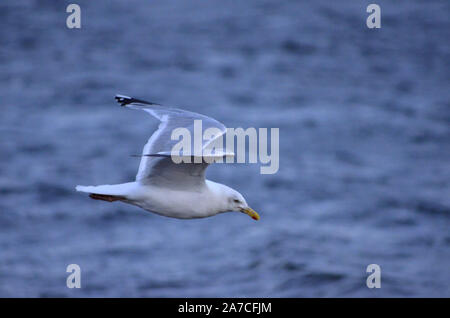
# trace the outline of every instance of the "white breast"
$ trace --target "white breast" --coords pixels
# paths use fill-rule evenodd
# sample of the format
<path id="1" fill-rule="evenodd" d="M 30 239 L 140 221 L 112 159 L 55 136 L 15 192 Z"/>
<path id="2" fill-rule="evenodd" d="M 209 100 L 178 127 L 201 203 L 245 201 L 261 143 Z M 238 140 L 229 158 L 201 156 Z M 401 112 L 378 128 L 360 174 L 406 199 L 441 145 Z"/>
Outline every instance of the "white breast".
<path id="1" fill-rule="evenodd" d="M 140 185 L 137 189 L 135 193 L 128 195 L 129 203 L 136 205 L 148 211 L 156 213 L 165 216 L 184 219 L 208 217 L 221 212 L 223 205 L 216 193 L 209 188 L 208 183 L 203 187 L 194 191 L 189 189 L 185 190 L 175 190 L 167 188 L 156 187 L 151 185 Z"/>

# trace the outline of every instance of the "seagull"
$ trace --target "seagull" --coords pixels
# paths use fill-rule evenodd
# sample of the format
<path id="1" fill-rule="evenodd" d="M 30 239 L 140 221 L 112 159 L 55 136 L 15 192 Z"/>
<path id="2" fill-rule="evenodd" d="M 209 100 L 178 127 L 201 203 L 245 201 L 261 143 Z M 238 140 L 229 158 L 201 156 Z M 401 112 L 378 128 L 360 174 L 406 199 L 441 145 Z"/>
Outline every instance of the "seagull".
<path id="1" fill-rule="evenodd" d="M 175 108 L 171 108 L 150 102 L 122 95 L 116 95 L 115 98 L 121 106 L 145 111 L 160 121 L 158 128 L 152 135 L 144 147 L 135 181 L 119 184 L 91 186 L 76 186 L 76 191 L 89 193 L 90 198 L 110 202 L 119 201 L 133 205 L 162 216 L 181 219 L 205 218 L 226 212 L 243 212 L 255 220 L 260 220 L 258 213 L 249 207 L 243 196 L 237 191 L 228 186 L 205 179 L 205 172 L 210 163 L 202 159 L 199 164 L 197 159 L 191 163 L 184 161 L 177 164 L 172 157 L 172 148 L 177 141 L 171 139 L 172 131 L 177 128 L 186 128 L 192 133 L 194 129 L 194 121 L 201 120 L 202 128 L 215 128 L 218 133 L 207 140 L 202 140 L 202 150 L 206 147 L 215 139 L 223 136 L 226 132 L 226 127 L 215 119 L 196 113 Z M 232 156 L 235 154 L 217 151 L 213 156 L 218 157 Z"/>

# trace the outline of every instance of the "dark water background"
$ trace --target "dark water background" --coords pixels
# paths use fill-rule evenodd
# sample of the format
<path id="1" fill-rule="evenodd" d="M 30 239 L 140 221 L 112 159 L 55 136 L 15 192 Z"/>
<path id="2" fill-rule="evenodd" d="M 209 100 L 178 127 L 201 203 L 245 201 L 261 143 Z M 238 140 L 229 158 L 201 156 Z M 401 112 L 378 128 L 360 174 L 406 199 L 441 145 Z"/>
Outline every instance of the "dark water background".
<path id="1" fill-rule="evenodd" d="M 365 25 L 367 1 L 286 1 L 252 0 L 52 1 L 19 1 L 0 1 L 0 296 L 121 296 L 232 296 L 275 297 L 346 296 L 356 297 L 407 296 L 450 296 L 450 95 L 449 84 L 450 36 L 449 1 L 376 1 L 382 7 L 382 29 L 370 31 Z M 124 204 L 94 201 L 74 191 L 75 184 L 121 183 L 134 179 L 139 160 L 128 155 L 138 153 L 158 123 L 143 113 L 119 108 L 112 98 L 118 92 L 203 113 L 216 118 L 229 127 L 280 127 L 280 171 L 274 175 L 259 175 L 259 165 L 217 165 L 208 169 L 208 178 L 236 187 L 263 217 L 259 223 L 239 213 L 189 221 L 164 218 Z M 78 31 L 65 28 L 66 7 L 71 1 L 81 5 L 83 27 Z M 382 289 L 371 290 L 366 287 L 366 266 L 373 263 L 382 266 Z M 66 265 L 76 263 L 82 268 L 82 289 L 66 289 Z"/>

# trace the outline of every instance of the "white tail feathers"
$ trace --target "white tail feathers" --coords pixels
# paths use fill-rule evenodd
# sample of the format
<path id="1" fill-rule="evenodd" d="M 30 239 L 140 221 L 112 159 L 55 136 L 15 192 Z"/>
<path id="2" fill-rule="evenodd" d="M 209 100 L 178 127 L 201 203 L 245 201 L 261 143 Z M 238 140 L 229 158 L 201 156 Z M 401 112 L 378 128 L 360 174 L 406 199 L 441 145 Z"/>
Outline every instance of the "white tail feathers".
<path id="1" fill-rule="evenodd" d="M 129 183 L 110 185 L 86 186 L 78 185 L 76 186 L 76 190 L 80 192 L 99 194 L 108 195 L 123 196 L 127 196 L 134 187 L 135 183 L 136 182 L 131 182 Z"/>

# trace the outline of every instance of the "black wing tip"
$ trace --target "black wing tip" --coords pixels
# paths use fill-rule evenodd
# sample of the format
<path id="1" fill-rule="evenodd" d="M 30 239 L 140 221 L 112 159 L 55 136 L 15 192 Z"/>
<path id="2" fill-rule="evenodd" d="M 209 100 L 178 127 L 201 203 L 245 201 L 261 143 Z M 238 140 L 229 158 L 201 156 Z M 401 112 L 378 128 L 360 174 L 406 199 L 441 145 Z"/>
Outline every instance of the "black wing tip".
<path id="1" fill-rule="evenodd" d="M 132 98 L 128 96 L 116 94 L 115 98 L 120 105 L 121 103 L 121 106 L 126 106 L 128 104 L 132 103 L 133 98 Z"/>
<path id="2" fill-rule="evenodd" d="M 144 104 L 151 105 L 159 105 L 159 104 L 142 100 L 131 97 L 124 95 L 117 94 L 115 97 L 115 98 L 117 101 L 121 106 L 125 106 L 134 103 Z"/>

